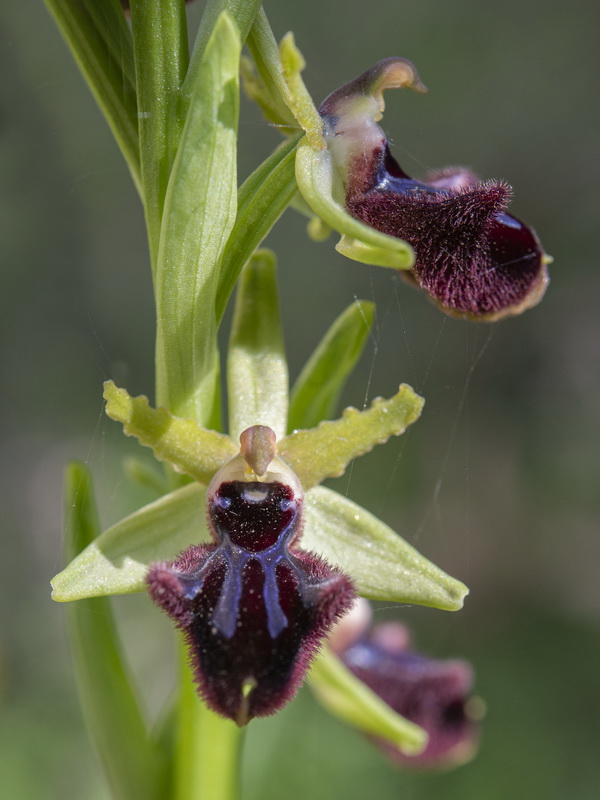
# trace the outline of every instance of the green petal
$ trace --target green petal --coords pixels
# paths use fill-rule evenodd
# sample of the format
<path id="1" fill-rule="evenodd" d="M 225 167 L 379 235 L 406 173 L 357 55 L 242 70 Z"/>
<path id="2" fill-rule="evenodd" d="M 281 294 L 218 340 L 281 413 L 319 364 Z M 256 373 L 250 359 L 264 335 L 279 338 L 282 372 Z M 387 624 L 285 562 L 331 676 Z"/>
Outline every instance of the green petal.
<path id="1" fill-rule="evenodd" d="M 342 238 L 336 247 L 342 254 L 354 260 L 373 265 L 398 269 L 410 269 L 414 262 L 414 254 L 411 247 L 403 240 L 378 232 L 349 215 L 342 204 L 334 196 L 334 167 L 329 151 L 316 149 L 307 140 L 303 140 L 298 147 L 296 162 L 296 178 L 300 192 L 313 212 L 332 228 L 342 234 Z"/>
<path id="2" fill-rule="evenodd" d="M 228 357 L 228 394 L 230 413 L 230 432 L 233 440 L 237 441 L 241 432 L 253 425 L 266 425 L 274 431 L 277 437 L 283 436 L 286 432 L 288 404 L 288 373 L 279 310 L 277 292 L 275 256 L 269 251 L 263 250 L 257 252 L 243 270 L 238 286 Z"/>
<path id="3" fill-rule="evenodd" d="M 375 693 L 349 671 L 345 665 L 326 647 L 314 662 L 308 677 L 309 683 L 324 706 L 334 715 L 365 733 L 388 741 L 407 755 L 414 755 L 422 752 L 427 743 L 427 733 L 420 727 L 398 714 Z"/>
<path id="4" fill-rule="evenodd" d="M 339 566 L 352 577 L 360 594 L 370 599 L 408 603 L 434 607 L 444 610 L 459 610 L 468 591 L 465 585 L 448 575 L 428 560 L 386 525 L 361 507 L 337 493 L 319 486 L 306 494 L 306 523 L 300 546 L 322 556 L 331 563 Z"/>
<path id="5" fill-rule="evenodd" d="M 69 608 L 68 628 L 74 666 L 83 710 L 89 732 L 111 785 L 112 795 L 119 800 L 129 800 L 134 797 L 155 800 L 163 796 L 167 765 L 164 751 L 151 740 L 140 706 L 129 670 L 123 657 L 110 603 L 105 597 L 73 605 Z M 72 557 L 96 535 L 98 527 L 92 492 L 91 476 L 83 465 L 74 463 L 66 471 L 65 503 L 68 522 L 66 536 L 68 557 Z"/>
<path id="6" fill-rule="evenodd" d="M 210 540 L 205 518 L 205 488 L 194 483 L 177 490 L 142 508 L 114 525 L 92 541 L 67 567 L 52 580 L 53 600 L 64 602 L 89 597 L 145 591 L 145 577 L 149 563 L 172 558 L 183 549 L 191 544 Z"/>
<path id="7" fill-rule="evenodd" d="M 316 485 L 326 478 L 342 476 L 349 461 L 369 451 L 376 445 L 386 442 L 390 436 L 400 434 L 420 416 L 424 401 L 407 385 L 402 384 L 398 393 L 390 399 L 376 398 L 370 408 L 361 412 L 354 408 L 346 408 L 339 420 L 322 422 L 318 427 L 294 432 L 278 443 L 278 454 L 296 473 L 305 489 Z"/>
<path id="8" fill-rule="evenodd" d="M 157 402 L 175 413 L 208 425 L 213 418 L 218 382 L 217 324 L 214 305 L 218 283 L 221 256 L 235 221 L 237 206 L 236 150 L 239 100 L 239 61 L 241 45 L 238 30 L 225 11 L 219 18 L 207 46 L 199 69 L 167 190 L 161 228 L 155 286 L 157 313 Z"/>
<path id="9" fill-rule="evenodd" d="M 208 484 L 216 472 L 229 460 L 239 452 L 229 437 L 201 427 L 192 420 L 182 419 L 174 416 L 162 408 L 153 409 L 145 396 L 133 398 L 123 389 L 116 387 L 112 381 L 106 381 L 104 395 L 106 402 L 106 413 L 112 419 L 122 423 L 126 434 L 134 436 L 143 444 L 152 448 L 156 457 L 160 460 L 168 462 L 176 471 L 191 475 L 202 484 Z"/>
<path id="10" fill-rule="evenodd" d="M 324 419 L 328 419 L 334 414 L 340 395 L 348 377 L 357 363 L 371 329 L 375 311 L 374 303 L 357 300 L 336 319 L 306 364 L 296 382 L 291 397 L 288 430 L 314 427 Z"/>

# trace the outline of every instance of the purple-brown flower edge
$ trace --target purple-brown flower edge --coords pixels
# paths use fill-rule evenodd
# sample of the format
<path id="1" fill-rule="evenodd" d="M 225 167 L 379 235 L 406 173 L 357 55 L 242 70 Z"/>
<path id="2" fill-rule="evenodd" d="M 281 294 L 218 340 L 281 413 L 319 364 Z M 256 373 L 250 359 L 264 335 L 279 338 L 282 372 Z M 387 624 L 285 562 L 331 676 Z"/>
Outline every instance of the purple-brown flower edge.
<path id="1" fill-rule="evenodd" d="M 388 88 L 405 86 L 426 92 L 414 66 L 407 59 L 389 58 L 378 63 L 354 80 L 329 95 L 320 107 L 329 147 L 344 184 L 346 208 L 351 215 L 373 228 L 406 241 L 414 248 L 416 260 L 412 270 L 403 272 L 406 277 L 426 291 L 442 310 L 451 315 L 476 320 L 494 321 L 523 311 L 539 302 L 548 286 L 547 259 L 535 231 L 506 211 L 513 190 L 503 181 L 478 181 L 474 174 L 463 168 L 451 168 L 428 175 L 422 183 L 407 175 L 393 156 L 384 133 L 378 124 L 383 108 L 382 91 Z"/>
<path id="2" fill-rule="evenodd" d="M 302 550 L 298 544 L 302 531 L 303 493 L 295 474 L 278 459 L 254 458 L 246 452 L 232 460 L 216 475 L 208 489 L 207 515 L 213 544 L 190 546 L 173 561 L 152 565 L 146 578 L 151 597 L 170 616 L 187 640 L 198 688 L 205 702 L 216 712 L 235 721 L 239 725 L 246 725 L 252 718 L 273 714 L 296 694 L 311 660 L 334 621 L 351 607 L 355 594 L 350 579 L 315 555 Z M 261 460 L 270 465 L 261 476 L 252 469 Z"/>
<path id="3" fill-rule="evenodd" d="M 406 628 L 399 623 L 389 623 L 377 626 L 336 651 L 349 670 L 398 713 L 422 727 L 428 734 L 428 744 L 419 755 L 406 755 L 388 741 L 375 739 L 376 743 L 391 760 L 404 767 L 425 768 L 441 768 L 454 766 L 468 760 L 475 752 L 479 735 L 478 712 L 481 702 L 472 697 L 473 672 L 469 664 L 462 660 L 438 660 L 426 657 L 409 649 L 409 635 Z"/>

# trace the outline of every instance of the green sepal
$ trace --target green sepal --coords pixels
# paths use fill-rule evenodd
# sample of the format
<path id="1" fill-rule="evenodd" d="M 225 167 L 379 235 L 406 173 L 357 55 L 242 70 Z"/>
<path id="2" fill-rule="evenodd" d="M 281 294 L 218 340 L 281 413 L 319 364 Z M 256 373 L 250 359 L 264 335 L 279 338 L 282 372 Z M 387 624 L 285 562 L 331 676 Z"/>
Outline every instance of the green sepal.
<path id="1" fill-rule="evenodd" d="M 246 180 L 239 189 L 237 214 L 235 224 L 224 251 L 216 300 L 216 310 L 217 322 L 220 322 L 229 298 L 242 269 L 254 251 L 267 235 L 297 192 L 295 173 L 295 149 L 298 141 L 297 137 L 281 144 Z"/>
<path id="2" fill-rule="evenodd" d="M 334 413 L 341 393 L 348 377 L 359 359 L 373 323 L 375 308 L 373 303 L 357 300 L 342 313 L 333 323 L 307 362 L 296 382 L 291 394 L 288 430 L 302 429 L 314 427 L 324 419 L 330 419 Z"/>
<path id="3" fill-rule="evenodd" d="M 179 418 L 171 414 L 163 408 L 153 409 L 145 396 L 131 397 L 125 389 L 119 388 L 111 381 L 104 383 L 104 397 L 106 401 L 106 413 L 112 419 L 121 423 L 126 434 L 136 437 L 142 444 L 151 448 L 157 459 L 167 462 L 178 472 L 190 475 L 202 484 L 208 484 L 216 472 L 239 451 L 228 436 L 201 427 L 192 420 Z"/>
<path id="4" fill-rule="evenodd" d="M 410 269 L 414 263 L 414 254 L 412 248 L 403 240 L 384 234 L 369 227 L 350 215 L 334 195 L 334 166 L 329 151 L 313 148 L 306 138 L 298 146 L 296 161 L 296 178 L 299 189 L 306 202 L 313 212 L 332 228 L 340 233 L 342 237 L 336 248 L 342 254 L 357 261 L 377 266 L 399 269 Z"/>
<path id="5" fill-rule="evenodd" d="M 220 16 L 209 41 L 198 73 L 167 189 L 163 214 L 155 284 L 157 312 L 157 396 L 159 404 L 182 416 L 193 418 L 201 424 L 208 425 L 214 420 L 215 399 L 218 392 L 217 322 L 214 308 L 222 253 L 235 221 L 237 206 L 237 180 L 236 157 L 239 98 L 239 61 L 241 45 L 238 30 L 226 12 Z"/>
<path id="6" fill-rule="evenodd" d="M 369 599 L 415 604 L 451 611 L 459 610 L 469 590 L 464 584 L 448 575 L 423 556 L 385 524 L 361 507 L 336 492 L 323 487 L 316 487 L 306 494 L 306 520 L 301 547 L 317 553 L 333 564 L 339 566 L 351 576 L 359 594 Z"/>
<path id="7" fill-rule="evenodd" d="M 170 559 L 190 544 L 211 540 L 205 518 L 205 487 L 193 483 L 176 490 L 126 517 L 95 538 L 51 582 L 53 589 L 52 598 L 60 603 L 85 598 L 145 591 L 146 572 L 150 563 Z"/>
<path id="8" fill-rule="evenodd" d="M 288 374 L 277 293 L 275 256 L 269 250 L 260 250 L 250 260 L 242 272 L 238 286 L 228 354 L 227 368 L 230 427 L 231 438 L 236 442 L 243 431 L 253 425 L 264 425 L 270 427 L 279 439 L 286 433 L 288 405 Z"/>
<path id="9" fill-rule="evenodd" d="M 450 577 L 422 556 L 391 529 L 364 509 L 333 491 L 320 487 L 309 490 L 306 495 L 306 521 L 300 547 L 316 553 L 350 574 L 360 594 L 370 599 L 419 604 L 458 611 L 468 590 L 462 583 Z M 195 483 L 177 490 L 135 512 L 101 534 L 52 581 L 54 599 L 63 602 L 102 595 L 130 593 L 144 590 L 147 567 L 152 562 L 170 559 L 190 544 L 211 539 L 205 520 L 205 488 Z"/>
<path id="10" fill-rule="evenodd" d="M 344 410 L 340 419 L 322 422 L 316 428 L 295 431 L 278 442 L 278 454 L 296 473 L 305 489 L 315 486 L 326 478 L 341 476 L 351 460 L 372 450 L 375 445 L 384 443 L 393 435 L 402 434 L 420 415 L 424 402 L 408 385 L 402 384 L 398 393 L 390 399 L 376 398 L 368 409 L 361 411 L 351 407 Z"/>
<path id="11" fill-rule="evenodd" d="M 308 678 L 310 686 L 326 709 L 343 721 L 353 726 L 365 734 L 374 736 L 387 741 L 408 755 L 417 755 L 427 746 L 428 736 L 425 730 L 398 714 L 375 693 L 349 671 L 343 663 L 328 648 L 324 648 L 313 663 Z"/>
<path id="12" fill-rule="evenodd" d="M 123 657 L 110 603 L 106 598 L 98 598 L 91 601 L 76 603 L 70 607 L 67 619 L 74 666 L 83 710 L 89 732 L 105 771 L 114 797 L 118 800 L 130 800 L 135 797 L 158 800 L 164 796 L 167 764 L 166 755 L 150 737 L 128 669 Z M 76 556 L 82 546 L 92 547 L 98 528 L 90 474 L 82 464 L 73 463 L 67 468 L 65 481 L 66 547 L 68 559 Z"/>
<path id="13" fill-rule="evenodd" d="M 293 33 L 289 32 L 283 38 L 280 43 L 279 52 L 284 79 L 288 88 L 289 95 L 288 104 L 294 116 L 306 134 L 306 138 L 312 147 L 320 150 L 326 148 L 323 132 L 323 123 L 301 76 L 306 64 L 302 54 L 295 44 Z"/>

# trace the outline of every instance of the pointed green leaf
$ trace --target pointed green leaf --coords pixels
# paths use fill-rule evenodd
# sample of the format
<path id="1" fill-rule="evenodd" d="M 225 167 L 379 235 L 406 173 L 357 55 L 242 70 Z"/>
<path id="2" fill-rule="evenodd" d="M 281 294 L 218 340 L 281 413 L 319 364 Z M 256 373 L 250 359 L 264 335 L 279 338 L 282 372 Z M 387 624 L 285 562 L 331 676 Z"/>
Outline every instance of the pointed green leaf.
<path id="1" fill-rule="evenodd" d="M 105 0 L 101 4 L 95 0 L 82 0 L 96 28 L 116 62 L 120 64 L 123 74 L 134 89 L 136 81 L 132 35 L 124 13 L 120 0 Z"/>
<path id="2" fill-rule="evenodd" d="M 68 626 L 75 670 L 82 705 L 88 729 L 104 768 L 114 796 L 118 800 L 130 800 L 135 797 L 156 800 L 163 796 L 166 773 L 166 755 L 151 741 L 126 663 L 123 658 L 110 604 L 105 597 L 75 604 L 69 608 Z M 92 492 L 91 476 L 82 464 L 71 464 L 66 473 L 65 499 L 67 522 L 67 555 L 72 558 L 88 541 L 93 540 L 98 528 Z"/>
<path id="3" fill-rule="evenodd" d="M 163 215 L 155 285 L 157 312 L 157 403 L 178 414 L 208 425 L 213 417 L 218 386 L 217 326 L 215 312 L 215 301 L 222 252 L 235 221 L 237 206 L 236 150 L 239 98 L 239 75 L 240 37 L 230 17 L 224 12 L 219 18 L 205 51 L 195 85 L 168 186 Z"/>
<path id="4" fill-rule="evenodd" d="M 468 590 L 464 584 L 448 575 L 428 560 L 386 525 L 364 509 L 336 492 L 322 487 L 310 489 L 306 496 L 306 520 L 301 546 L 322 556 L 331 563 L 339 566 L 352 577 L 360 594 L 370 599 L 423 605 L 451 611 L 461 609 Z"/>
<path id="5" fill-rule="evenodd" d="M 308 140 L 302 140 L 298 146 L 296 162 L 296 176 L 298 187 L 306 202 L 316 215 L 332 228 L 343 235 L 336 249 L 344 255 L 358 261 L 373 265 L 398 269 L 410 269 L 414 262 L 414 254 L 411 247 L 403 240 L 384 234 L 369 227 L 348 214 L 342 203 L 336 197 L 334 190 L 335 175 L 331 156 L 328 150 L 320 150 L 311 146 Z"/>
<path id="6" fill-rule="evenodd" d="M 189 102 L 195 86 L 208 43 L 222 12 L 227 12 L 239 31 L 241 42 L 244 44 L 261 4 L 261 0 L 207 0 L 197 32 L 189 67 L 182 88 L 182 103 L 185 107 Z"/>
<path id="7" fill-rule="evenodd" d="M 172 558 L 183 549 L 191 544 L 210 540 L 205 518 L 205 488 L 195 483 L 177 490 L 142 508 L 117 523 L 92 541 L 52 582 L 54 601 L 65 602 L 90 597 L 145 591 L 145 578 L 149 563 Z"/>
<path id="8" fill-rule="evenodd" d="M 277 437 L 283 436 L 286 432 L 288 404 L 288 375 L 277 293 L 275 256 L 269 251 L 261 250 L 256 253 L 243 270 L 238 286 L 228 357 L 228 394 L 230 414 L 230 429 L 232 440 L 237 441 L 241 432 L 253 425 L 266 425 L 273 429 Z"/>
<path id="9" fill-rule="evenodd" d="M 272 227 L 287 207 L 297 190 L 295 175 L 295 149 L 298 139 L 294 138 L 281 144 L 268 159 L 264 162 L 248 177 L 239 190 L 237 215 L 235 225 L 224 250 L 216 304 L 217 321 L 221 320 L 231 293 L 242 269 L 254 251 L 268 234 Z"/>
<path id="10" fill-rule="evenodd" d="M 398 714 L 377 695 L 347 669 L 345 665 L 328 648 L 324 648 L 314 662 L 308 677 L 309 684 L 326 709 L 345 722 L 351 724 L 362 732 L 386 740 L 409 756 L 420 753 L 427 744 L 428 734 L 420 727 Z"/>
<path id="11" fill-rule="evenodd" d="M 179 92 L 188 65 L 188 47 L 186 13 L 184 2 L 164 2 L 160 0 L 130 0 L 131 18 L 135 56 L 141 165 L 144 196 L 144 203 L 153 272 L 156 267 L 164 198 L 183 123 L 182 112 L 179 107 Z"/>
<path id="12" fill-rule="evenodd" d="M 112 381 L 106 381 L 104 392 L 107 415 L 112 419 L 122 423 L 126 434 L 136 437 L 142 444 L 152 448 L 157 459 L 168 462 L 177 471 L 190 475 L 203 484 L 208 484 L 220 467 L 237 454 L 238 450 L 229 437 L 201 427 L 192 420 L 178 418 L 161 408 L 155 409 L 150 406 L 145 395 L 133 398 L 123 389 L 116 387 Z"/>
<path id="13" fill-rule="evenodd" d="M 137 121 L 137 106 L 135 90 L 125 73 L 123 60 L 117 57 L 105 39 L 106 29 L 98 27 L 85 5 L 68 0 L 45 0 L 47 6 L 70 49 L 99 106 L 102 111 L 125 158 L 137 189 L 141 192 L 140 158 Z"/>
<path id="14" fill-rule="evenodd" d="M 278 454 L 296 473 L 305 489 L 315 486 L 327 477 L 338 477 L 342 475 L 348 463 L 356 457 L 370 451 L 375 445 L 386 442 L 390 436 L 400 434 L 420 416 L 424 401 L 407 385 L 402 384 L 398 393 L 390 399 L 376 398 L 369 409 L 361 412 L 352 407 L 345 409 L 340 419 L 320 423 L 318 427 L 307 430 L 299 430 L 287 436 L 278 443 Z"/>
<path id="15" fill-rule="evenodd" d="M 288 430 L 314 427 L 324 419 L 329 419 L 334 413 L 341 393 L 347 379 L 359 359 L 373 322 L 375 307 L 373 303 L 357 300 L 336 319 L 308 361 L 297 380 L 291 395 Z"/>

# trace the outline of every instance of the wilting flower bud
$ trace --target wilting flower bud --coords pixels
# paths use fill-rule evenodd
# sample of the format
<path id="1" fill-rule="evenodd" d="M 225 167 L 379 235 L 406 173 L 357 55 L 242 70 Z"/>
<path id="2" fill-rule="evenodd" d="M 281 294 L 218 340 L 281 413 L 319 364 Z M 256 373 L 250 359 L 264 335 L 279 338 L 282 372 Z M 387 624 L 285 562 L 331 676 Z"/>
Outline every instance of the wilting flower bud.
<path id="1" fill-rule="evenodd" d="M 241 434 L 242 452 L 218 471 L 208 489 L 207 513 L 214 544 L 191 546 L 172 562 L 152 565 L 147 580 L 150 594 L 184 632 L 189 644 L 200 694 L 212 709 L 243 726 L 254 717 L 273 713 L 293 697 L 321 640 L 337 617 L 347 610 L 355 597 L 352 583 L 342 572 L 299 547 L 303 517 L 303 491 L 297 477 L 275 453 L 274 433 L 268 428 L 258 425 Z"/>
<path id="2" fill-rule="evenodd" d="M 413 268 L 403 274 L 427 291 L 445 312 L 455 316 L 492 321 L 524 310 L 539 302 L 547 286 L 547 258 L 534 231 L 506 211 L 512 191 L 503 181 L 480 181 L 470 172 L 462 168 L 452 168 L 427 176 L 423 182 L 414 180 L 404 172 L 392 155 L 385 135 L 378 124 L 384 108 L 382 92 L 386 89 L 406 86 L 419 91 L 426 91 L 413 65 L 405 59 L 389 58 L 379 62 L 354 80 L 329 95 L 320 108 L 329 149 L 343 184 L 346 208 L 352 216 L 378 231 L 407 241 L 414 249 L 416 258 Z"/>
<path id="3" fill-rule="evenodd" d="M 471 697 L 473 674 L 469 664 L 461 660 L 435 660 L 409 650 L 410 636 L 406 627 L 396 622 L 377 625 L 368 633 L 360 632 L 355 627 L 345 630 L 346 617 L 335 630 L 330 642 L 347 668 L 399 714 L 423 728 L 429 736 L 425 749 L 417 755 L 406 755 L 388 741 L 375 738 L 379 747 L 395 762 L 401 765 L 423 768 L 452 766 L 462 763 L 473 755 L 478 738 L 477 709 L 481 702 Z M 355 641 L 349 641 L 353 634 Z"/>

